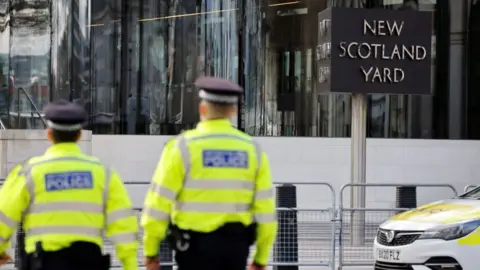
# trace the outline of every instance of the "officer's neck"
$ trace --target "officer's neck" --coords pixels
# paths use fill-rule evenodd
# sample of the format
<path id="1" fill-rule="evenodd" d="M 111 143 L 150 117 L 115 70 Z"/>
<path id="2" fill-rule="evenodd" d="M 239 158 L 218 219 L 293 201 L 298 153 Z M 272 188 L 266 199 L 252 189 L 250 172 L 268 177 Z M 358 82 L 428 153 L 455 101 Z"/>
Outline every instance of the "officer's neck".
<path id="1" fill-rule="evenodd" d="M 70 145 L 75 144 L 76 146 L 77 142 L 78 141 L 65 141 L 61 142 L 52 142 L 52 144 L 56 146 L 63 145 Z"/>
<path id="2" fill-rule="evenodd" d="M 222 120 L 229 120 L 228 118 L 222 117 L 204 117 L 206 118 L 202 118 L 201 121 L 207 121 Z"/>
<path id="3" fill-rule="evenodd" d="M 200 115 L 200 121 L 204 121 L 221 120 L 229 120 L 228 116 L 222 115 Z"/>

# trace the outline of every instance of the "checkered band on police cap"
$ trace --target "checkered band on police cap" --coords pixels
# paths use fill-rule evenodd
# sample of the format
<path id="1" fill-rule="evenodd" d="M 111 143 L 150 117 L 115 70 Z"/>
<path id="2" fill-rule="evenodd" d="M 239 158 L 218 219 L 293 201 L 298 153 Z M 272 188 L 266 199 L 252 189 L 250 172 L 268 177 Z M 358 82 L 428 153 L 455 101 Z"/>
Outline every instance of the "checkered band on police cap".
<path id="1" fill-rule="evenodd" d="M 87 113 L 83 107 L 77 104 L 69 102 L 65 100 L 59 100 L 50 103 L 46 106 L 44 112 L 48 127 L 55 130 L 64 131 L 75 131 L 83 129 L 83 125 L 87 118 Z"/>
<path id="2" fill-rule="evenodd" d="M 199 97 L 204 100 L 216 103 L 235 104 L 238 102 L 239 96 L 241 96 L 243 92 L 243 88 L 237 84 L 225 79 L 218 78 L 212 77 L 201 77 L 196 80 L 195 84 L 199 89 Z"/>

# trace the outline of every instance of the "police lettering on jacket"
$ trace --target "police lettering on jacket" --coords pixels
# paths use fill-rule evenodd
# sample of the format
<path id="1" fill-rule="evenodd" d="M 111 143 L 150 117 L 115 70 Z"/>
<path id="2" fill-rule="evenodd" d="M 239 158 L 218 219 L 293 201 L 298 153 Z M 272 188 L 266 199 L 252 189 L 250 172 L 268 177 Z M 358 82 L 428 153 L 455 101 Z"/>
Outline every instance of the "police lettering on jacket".
<path id="1" fill-rule="evenodd" d="M 85 171 L 87 172 L 76 172 L 54 173 L 45 175 L 45 189 L 48 191 L 55 191 L 75 189 L 93 189 L 93 178 L 91 172 Z"/>
<path id="2" fill-rule="evenodd" d="M 219 150 L 203 150 L 202 154 L 203 158 L 203 167 L 211 167 L 232 168 L 248 168 L 248 153 L 245 151 L 220 150 Z"/>

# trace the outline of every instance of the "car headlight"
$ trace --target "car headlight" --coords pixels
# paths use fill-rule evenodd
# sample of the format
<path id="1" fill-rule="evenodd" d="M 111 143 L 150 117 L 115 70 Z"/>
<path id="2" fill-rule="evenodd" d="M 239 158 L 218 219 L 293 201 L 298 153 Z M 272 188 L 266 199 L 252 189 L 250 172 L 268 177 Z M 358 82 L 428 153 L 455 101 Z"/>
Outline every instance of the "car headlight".
<path id="1" fill-rule="evenodd" d="M 452 240 L 461 238 L 471 233 L 479 227 L 480 221 L 477 220 L 473 221 L 468 221 L 470 222 L 452 224 L 439 226 L 426 231 L 417 239 L 440 239 L 448 241 L 448 240 Z"/>

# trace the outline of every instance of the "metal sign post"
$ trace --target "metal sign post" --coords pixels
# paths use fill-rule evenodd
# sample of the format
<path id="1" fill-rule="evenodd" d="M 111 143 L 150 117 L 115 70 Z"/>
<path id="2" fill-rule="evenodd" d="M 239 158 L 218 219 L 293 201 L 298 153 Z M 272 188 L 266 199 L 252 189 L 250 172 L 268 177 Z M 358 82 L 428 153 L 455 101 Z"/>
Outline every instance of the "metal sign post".
<path id="1" fill-rule="evenodd" d="M 366 183 L 366 128 L 367 94 L 431 95 L 431 83 L 432 61 L 431 57 L 432 41 L 433 13 L 408 10 L 367 9 L 332 7 L 318 13 L 318 41 L 316 52 L 317 85 L 316 90 L 318 94 L 345 93 L 352 93 L 351 154 L 351 183 L 359 185 L 352 188 L 351 195 L 351 216 L 347 219 L 341 216 L 342 222 L 349 222 L 351 230 L 351 241 L 353 245 L 365 245 L 365 187 L 360 185 Z"/>
<path id="2" fill-rule="evenodd" d="M 367 129 L 366 125 L 367 119 L 367 95 L 362 93 L 352 93 L 351 130 L 351 183 L 356 184 L 362 184 L 366 183 L 366 133 Z M 351 211 L 351 240 L 353 245 L 364 245 L 365 237 L 365 211 Z M 365 187 L 351 187 L 351 208 L 365 208 Z"/>

